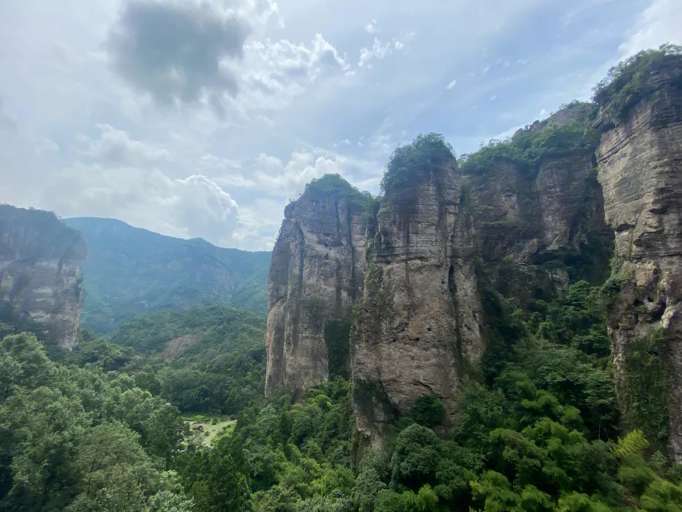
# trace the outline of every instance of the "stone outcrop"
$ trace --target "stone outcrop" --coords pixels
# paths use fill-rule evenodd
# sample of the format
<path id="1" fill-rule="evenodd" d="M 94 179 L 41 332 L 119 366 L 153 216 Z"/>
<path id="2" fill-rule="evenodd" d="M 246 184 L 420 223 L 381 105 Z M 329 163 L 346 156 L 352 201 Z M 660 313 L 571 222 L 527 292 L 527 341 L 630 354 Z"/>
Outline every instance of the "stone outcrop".
<path id="1" fill-rule="evenodd" d="M 497 158 L 475 172 L 457 168 L 454 158 L 448 167 L 425 175 L 428 179 L 407 192 L 410 200 L 394 196 L 387 190 L 376 220 L 376 233 L 369 233 L 374 249 L 368 252 L 369 266 L 353 343 L 353 367 L 354 403 L 360 444 L 380 446 L 396 419 L 409 412 L 418 397 L 433 394 L 443 402 L 447 415 L 446 427 L 455 415 L 459 389 L 470 373 L 475 375 L 486 346 L 487 331 L 490 322 L 481 297 L 485 293 L 500 294 L 522 307 L 534 299 L 547 299 L 574 279 L 601 281 L 607 276 L 613 236 L 604 219 L 602 195 L 595 171 L 596 138 L 587 132 L 574 146 L 542 157 L 533 165 Z M 574 122 L 587 127 L 595 109 L 590 104 L 574 104 L 520 132 L 517 136 L 531 135 L 539 130 L 560 128 Z M 412 206 L 401 212 L 406 202 Z"/>
<path id="2" fill-rule="evenodd" d="M 287 206 L 283 223 L 273 252 L 268 288 L 269 307 L 266 336 L 267 354 L 266 393 L 270 394 L 277 389 L 286 389 L 297 394 L 308 387 L 324 382 L 331 374 L 349 376 L 348 347 L 347 342 L 353 304 L 360 297 L 366 264 L 365 251 L 366 242 L 365 229 L 371 198 L 359 192 L 338 176 L 327 176 L 310 184 L 300 198 Z"/>
<path id="3" fill-rule="evenodd" d="M 268 325 L 268 392 L 280 387 L 300 391 L 327 378 L 332 357 L 324 326 L 340 318 L 348 322 L 351 306 L 356 310 L 350 340 L 354 410 L 360 447 L 381 446 L 400 417 L 408 413 L 419 398 L 427 394 L 441 399 L 447 413 L 443 429 L 454 421 L 459 390 L 470 374 L 476 376 L 478 363 L 495 335 L 487 298 L 501 298 L 521 309 L 539 299 L 551 299 L 563 286 L 580 279 L 604 285 L 610 303 L 608 317 L 617 387 L 626 428 L 641 428 L 656 445 L 668 443 L 676 462 L 682 460 L 682 56 L 669 54 L 661 59 L 636 61 L 597 93 L 596 104 L 573 103 L 547 119 L 517 132 L 508 143 L 491 146 L 457 164 L 452 156 L 444 160 L 416 144 L 396 151 L 406 159 L 390 166 L 384 182 L 384 195 L 371 215 L 363 217 L 330 192 L 308 193 L 289 207 L 273 257 Z M 644 386 L 636 371 L 656 376 Z M 387 177 L 404 186 L 396 188 Z M 335 350 L 348 350 L 337 342 Z"/>
<path id="4" fill-rule="evenodd" d="M 647 78 L 657 92 L 632 107 L 623 120 L 603 133 L 598 152 L 599 178 L 603 188 L 606 220 L 615 233 L 615 252 L 612 286 L 613 299 L 609 319 L 619 396 L 625 419 L 633 427 L 650 422 L 653 418 L 642 418 L 637 403 L 658 403 L 661 409 L 655 413 L 669 429 L 670 452 L 678 463 L 682 460 L 682 87 L 664 72 L 657 72 Z M 663 389 L 636 390 L 633 380 L 641 349 L 655 355 L 660 364 Z M 660 432 L 646 432 L 650 436 L 657 436 Z M 641 368 L 651 373 L 655 368 Z"/>
<path id="5" fill-rule="evenodd" d="M 81 266 L 85 257 L 85 246 L 78 232 L 67 227 L 52 213 L 36 210 L 27 210 L 0 204 L 0 313 L 2 322 L 13 324 L 15 328 L 35 331 L 40 337 L 63 348 L 70 349 L 77 343 L 79 326 L 80 306 L 82 301 L 81 280 Z"/>
<path id="6" fill-rule="evenodd" d="M 475 267 L 475 250 L 471 217 L 463 201 L 461 182 L 457 180 L 455 158 L 448 163 L 424 173 L 421 181 L 405 190 L 387 190 L 378 213 L 364 292 L 352 340 L 353 401 L 360 444 L 377 447 L 381 445 L 392 424 L 403 414 L 408 412 L 418 398 L 425 395 L 434 395 L 444 403 L 448 424 L 454 415 L 457 395 L 467 367 L 476 367 L 484 348 L 480 330 L 481 314 Z"/>
<path id="7" fill-rule="evenodd" d="M 571 280 L 584 279 L 597 282 L 605 277 L 612 248 L 613 235 L 605 222 L 601 189 L 597 179 L 594 153 L 598 141 L 594 137 L 585 135 L 583 142 L 560 152 L 547 155 L 530 167 L 511 160 L 498 159 L 484 169 L 466 176 L 466 188 L 478 245 L 478 253 L 490 287 L 503 295 L 516 298 L 522 306 L 533 298 L 546 298 Z M 591 104 L 576 103 L 569 106 L 542 122 L 537 122 L 522 131 L 531 132 L 551 127 L 558 128 L 570 123 L 578 123 L 582 126 L 589 126 L 594 108 Z"/>

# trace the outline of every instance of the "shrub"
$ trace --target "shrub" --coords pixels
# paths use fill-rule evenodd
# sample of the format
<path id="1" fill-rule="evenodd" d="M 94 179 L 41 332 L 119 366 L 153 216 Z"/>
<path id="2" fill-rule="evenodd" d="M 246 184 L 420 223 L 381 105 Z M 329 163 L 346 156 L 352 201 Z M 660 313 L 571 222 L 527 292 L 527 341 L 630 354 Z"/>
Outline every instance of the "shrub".
<path id="1" fill-rule="evenodd" d="M 451 146 L 445 141 L 442 135 L 433 133 L 419 135 L 412 144 L 400 147 L 395 150 L 389 162 L 387 171 L 382 180 L 381 186 L 385 193 L 401 192 L 418 183 L 430 175 L 440 170 L 454 160 Z"/>
<path id="2" fill-rule="evenodd" d="M 674 85 L 682 88 L 682 46 L 667 44 L 656 50 L 651 49 L 642 51 L 611 68 L 606 78 L 597 85 L 594 92 L 594 101 L 602 108 L 602 115 L 605 120 L 612 123 L 623 120 L 637 103 L 653 95 L 657 89 L 657 84 L 651 80 L 651 76 L 664 70 L 670 74 Z"/>
<path id="3" fill-rule="evenodd" d="M 437 397 L 433 395 L 425 395 L 418 398 L 412 408 L 411 414 L 412 418 L 419 424 L 431 428 L 442 424 L 445 418 L 445 409 L 441 400 Z"/>

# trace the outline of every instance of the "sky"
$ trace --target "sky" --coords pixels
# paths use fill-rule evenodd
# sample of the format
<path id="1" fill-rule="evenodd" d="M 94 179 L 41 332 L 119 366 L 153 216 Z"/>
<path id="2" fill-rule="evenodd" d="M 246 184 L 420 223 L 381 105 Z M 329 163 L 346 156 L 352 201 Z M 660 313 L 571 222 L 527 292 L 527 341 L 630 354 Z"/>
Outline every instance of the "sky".
<path id="1" fill-rule="evenodd" d="M 668 42 L 682 43 L 682 1 L 676 0 L 355 0 L 81 0 L 1 0 L 0 5 L 0 203 L 52 210 L 62 217 L 85 216 L 110 217 L 161 233 L 184 238 L 200 237 L 220 246 L 256 250 L 272 248 L 287 203 L 299 196 L 307 182 L 326 173 L 340 173 L 358 188 L 376 193 L 391 151 L 423 132 L 441 132 L 459 155 L 474 151 L 488 140 L 502 138 L 575 99 L 586 99 L 611 66 L 638 51 Z"/>

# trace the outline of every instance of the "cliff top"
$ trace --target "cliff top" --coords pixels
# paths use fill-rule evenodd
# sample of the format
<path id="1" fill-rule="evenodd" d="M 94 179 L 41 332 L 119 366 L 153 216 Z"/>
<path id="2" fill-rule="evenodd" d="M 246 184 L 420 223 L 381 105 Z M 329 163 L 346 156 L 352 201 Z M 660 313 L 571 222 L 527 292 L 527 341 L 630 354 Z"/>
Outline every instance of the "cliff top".
<path id="1" fill-rule="evenodd" d="M 0 257 L 7 257 L 11 259 L 18 259 L 63 258 L 79 260 L 85 257 L 85 243 L 77 231 L 65 225 L 54 213 L 42 210 L 18 208 L 10 205 L 2 204 L 0 208 L 0 231 L 3 235 L 0 239 Z"/>
<path id="2" fill-rule="evenodd" d="M 665 82 L 682 89 L 682 46 L 668 44 L 656 49 L 644 50 L 629 58 L 610 69 L 606 78 L 597 85 L 594 94 L 594 101 L 601 107 L 601 118 L 608 123 L 622 121 L 637 103 L 652 96 L 661 89 L 661 83 Z"/>
<path id="3" fill-rule="evenodd" d="M 366 195 L 353 186 L 339 174 L 326 174 L 321 177 L 313 180 L 305 186 L 304 194 L 317 196 L 317 195 L 352 196 L 363 197 Z"/>
<path id="4" fill-rule="evenodd" d="M 395 191 L 399 191 L 419 183 L 434 172 L 441 170 L 452 164 L 457 165 L 452 151 L 452 147 L 445 141 L 442 135 L 433 133 L 423 135 L 419 135 L 413 143 L 399 147 L 395 150 L 390 160 L 385 174 L 382 180 L 381 187 L 387 194 Z"/>
<path id="5" fill-rule="evenodd" d="M 344 199 L 348 202 L 349 206 L 359 209 L 364 209 L 371 203 L 372 197 L 370 193 L 360 191 L 352 185 L 339 174 L 326 174 L 319 178 L 313 180 L 306 185 L 304 192 L 299 199 L 289 204 L 285 210 L 285 215 L 299 204 L 309 201 L 319 201 Z"/>
<path id="6" fill-rule="evenodd" d="M 502 162 L 508 162 L 518 166 L 526 172 L 534 173 L 544 158 L 565 155 L 577 150 L 594 150 L 598 142 L 599 134 L 594 127 L 595 107 L 592 103 L 574 102 L 565 106 L 544 120 L 535 122 L 528 126 L 517 131 L 509 140 L 492 140 L 478 151 L 462 158 L 460 164 L 461 171 L 468 174 L 484 173 Z"/>

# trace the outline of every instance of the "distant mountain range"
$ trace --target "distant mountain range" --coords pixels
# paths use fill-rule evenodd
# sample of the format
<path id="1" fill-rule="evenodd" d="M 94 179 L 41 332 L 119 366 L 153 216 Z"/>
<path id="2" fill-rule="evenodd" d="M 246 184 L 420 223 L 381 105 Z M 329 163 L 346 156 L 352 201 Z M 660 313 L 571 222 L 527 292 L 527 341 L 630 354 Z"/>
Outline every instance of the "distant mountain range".
<path id="1" fill-rule="evenodd" d="M 72 218 L 63 220 L 67 225 L 81 232 L 86 243 L 88 254 L 83 271 L 85 298 L 81 324 L 86 328 L 101 334 L 110 333 L 122 322 L 140 314 L 167 309 L 185 309 L 199 305 L 212 304 L 230 305 L 262 313 L 266 310 L 266 282 L 271 256 L 270 252 L 251 252 L 217 247 L 201 239 L 184 240 L 133 227 L 119 220 L 98 218 Z"/>

